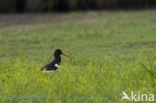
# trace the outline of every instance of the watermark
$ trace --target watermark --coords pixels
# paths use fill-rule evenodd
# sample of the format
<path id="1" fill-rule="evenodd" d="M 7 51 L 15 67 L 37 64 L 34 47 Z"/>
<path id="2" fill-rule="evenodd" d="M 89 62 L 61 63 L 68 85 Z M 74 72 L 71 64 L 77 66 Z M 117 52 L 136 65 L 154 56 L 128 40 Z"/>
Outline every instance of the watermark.
<path id="1" fill-rule="evenodd" d="M 123 94 L 123 95 L 121 99 L 123 102 L 124 98 L 125 100 L 137 102 L 138 101 L 147 101 L 151 102 L 154 101 L 154 94 L 150 93 L 151 94 L 141 93 L 140 92 L 134 93 L 132 90 L 130 95 L 128 95 L 124 90 L 122 94 Z"/>

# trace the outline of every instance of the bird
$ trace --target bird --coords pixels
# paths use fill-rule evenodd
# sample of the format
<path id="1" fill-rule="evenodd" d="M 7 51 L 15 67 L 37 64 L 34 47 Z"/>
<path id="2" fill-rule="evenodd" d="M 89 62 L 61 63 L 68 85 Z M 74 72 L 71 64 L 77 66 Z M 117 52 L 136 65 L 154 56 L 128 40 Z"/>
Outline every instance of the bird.
<path id="1" fill-rule="evenodd" d="M 54 60 L 48 64 L 42 67 L 41 70 L 42 72 L 45 68 L 47 72 L 51 72 L 53 70 L 58 70 L 60 66 L 61 60 L 61 55 L 63 55 L 67 57 L 69 57 L 67 54 L 63 53 L 61 49 L 56 49 L 54 53 Z"/>
<path id="2" fill-rule="evenodd" d="M 125 91 L 123 91 L 123 95 L 124 95 L 121 99 L 121 100 L 125 99 L 130 100 L 130 99 Z"/>

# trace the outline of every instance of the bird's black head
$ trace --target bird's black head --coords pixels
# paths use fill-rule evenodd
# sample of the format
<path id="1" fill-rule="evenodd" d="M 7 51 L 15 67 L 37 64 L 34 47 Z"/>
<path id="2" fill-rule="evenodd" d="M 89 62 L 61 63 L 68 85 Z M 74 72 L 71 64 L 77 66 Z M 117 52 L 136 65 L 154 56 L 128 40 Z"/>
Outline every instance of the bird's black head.
<path id="1" fill-rule="evenodd" d="M 59 57 L 61 54 L 67 57 L 70 57 L 64 53 L 63 53 L 61 49 L 56 49 L 54 53 L 55 58 L 56 57 Z"/>
<path id="2" fill-rule="evenodd" d="M 60 49 L 56 49 L 54 53 L 55 58 L 56 56 L 60 56 L 62 54 L 62 50 Z"/>

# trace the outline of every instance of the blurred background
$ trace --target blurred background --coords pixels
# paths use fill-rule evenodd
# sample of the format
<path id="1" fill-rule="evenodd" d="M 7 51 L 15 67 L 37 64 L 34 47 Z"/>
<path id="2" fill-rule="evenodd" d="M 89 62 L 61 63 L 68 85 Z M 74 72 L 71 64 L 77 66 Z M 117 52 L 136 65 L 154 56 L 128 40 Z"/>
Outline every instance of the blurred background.
<path id="1" fill-rule="evenodd" d="M 155 9 L 156 7 L 156 0 L 0 0 L 0 13 L 16 13 L 33 12 L 60 12 L 75 11 L 92 10 L 129 10 L 136 9 L 134 10 L 147 9 Z"/>

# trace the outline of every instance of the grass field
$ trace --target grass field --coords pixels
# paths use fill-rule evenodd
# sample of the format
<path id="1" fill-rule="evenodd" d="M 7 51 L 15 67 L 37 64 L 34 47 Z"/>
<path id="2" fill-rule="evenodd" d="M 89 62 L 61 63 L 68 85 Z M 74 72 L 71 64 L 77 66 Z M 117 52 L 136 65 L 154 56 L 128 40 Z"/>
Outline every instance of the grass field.
<path id="1" fill-rule="evenodd" d="M 49 14 L 37 15 L 33 18 L 28 16 L 14 15 L 13 17 L 9 14 L 10 19 L 7 20 L 1 19 L 0 24 L 0 103 L 121 103 L 130 102 L 127 100 L 121 101 L 122 93 L 124 91 L 130 95 L 131 91 L 143 93 L 151 93 L 156 95 L 156 85 L 155 87 L 156 79 L 156 11 L 152 11 L 114 12 L 97 12 L 75 13 L 53 15 Z M 53 51 L 58 48 L 62 49 L 67 54 L 71 56 L 70 58 L 62 57 L 61 70 L 50 73 L 44 73 L 40 71 L 40 68 L 53 60 Z"/>

